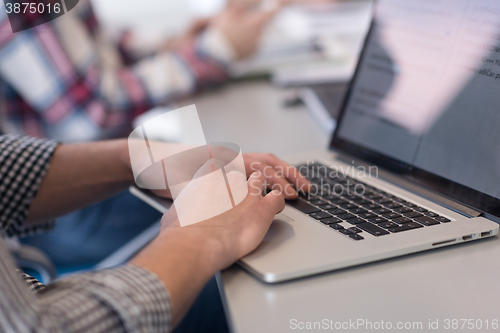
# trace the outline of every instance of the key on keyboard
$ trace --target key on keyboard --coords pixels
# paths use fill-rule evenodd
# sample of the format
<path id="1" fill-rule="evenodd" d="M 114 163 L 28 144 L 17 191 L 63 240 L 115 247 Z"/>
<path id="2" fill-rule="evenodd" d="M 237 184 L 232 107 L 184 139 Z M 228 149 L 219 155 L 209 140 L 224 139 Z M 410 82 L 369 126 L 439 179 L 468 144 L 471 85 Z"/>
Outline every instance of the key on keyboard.
<path id="1" fill-rule="evenodd" d="M 357 225 L 358 228 L 362 229 L 375 236 L 380 236 L 390 234 L 387 231 L 371 223 L 365 222 L 367 223 L 362 223 Z"/>
<path id="2" fill-rule="evenodd" d="M 347 176 L 341 175 L 325 166 L 316 163 L 311 165 L 299 166 L 301 173 L 312 182 L 317 184 L 313 195 L 301 195 L 299 200 L 288 202 L 291 206 L 329 226 L 337 230 L 341 230 L 355 240 L 365 239 L 356 233 L 352 234 L 352 230 L 363 230 L 373 235 L 378 236 L 401 232 L 439 224 L 451 222 L 449 219 L 403 199 L 374 187 L 353 179 Z M 338 223 L 344 221 L 360 228 L 353 227 L 346 229 Z M 365 186 L 363 194 L 353 190 L 360 185 Z M 342 186 L 344 193 L 333 193 L 334 188 Z"/>

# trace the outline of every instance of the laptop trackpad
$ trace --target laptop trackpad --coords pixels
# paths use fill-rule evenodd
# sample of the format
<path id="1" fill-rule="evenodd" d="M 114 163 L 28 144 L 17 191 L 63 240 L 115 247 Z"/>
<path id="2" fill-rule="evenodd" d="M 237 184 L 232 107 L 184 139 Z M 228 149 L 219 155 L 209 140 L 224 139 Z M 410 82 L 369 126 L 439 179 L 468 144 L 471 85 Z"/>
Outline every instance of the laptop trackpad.
<path id="1" fill-rule="evenodd" d="M 252 258 L 257 258 L 273 250 L 278 247 L 286 241 L 294 237 L 295 232 L 293 227 L 290 223 L 294 221 L 294 220 L 285 215 L 281 213 L 276 216 L 271 225 L 267 233 L 262 242 L 257 249 L 257 250 L 252 253 Z"/>

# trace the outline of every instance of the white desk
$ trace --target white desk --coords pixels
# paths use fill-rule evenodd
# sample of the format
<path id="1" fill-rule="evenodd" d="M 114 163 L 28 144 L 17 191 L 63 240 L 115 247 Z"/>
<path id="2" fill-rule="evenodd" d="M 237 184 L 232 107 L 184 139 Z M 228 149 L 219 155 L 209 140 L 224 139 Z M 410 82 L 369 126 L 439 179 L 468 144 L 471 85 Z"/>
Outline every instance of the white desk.
<path id="1" fill-rule="evenodd" d="M 238 144 L 244 152 L 266 151 L 281 155 L 313 150 L 325 150 L 329 141 L 329 136 L 322 132 L 307 112 L 304 107 L 288 108 L 283 108 L 283 102 L 292 95 L 293 91 L 277 88 L 263 81 L 249 81 L 247 82 L 232 83 L 221 90 L 209 93 L 182 103 L 184 105 L 195 103 L 197 107 L 207 142 L 229 141 Z"/>
<path id="2" fill-rule="evenodd" d="M 484 320 L 500 319 L 500 239 L 495 238 L 366 265 L 276 285 L 269 285 L 260 282 L 236 265 L 221 274 L 223 293 L 229 319 L 234 332 L 282 332 L 297 331 L 291 329 L 290 320 L 306 322 L 321 321 L 325 319 L 341 322 L 360 319 L 376 322 L 423 322 L 423 329 L 417 332 L 443 332 L 444 319 L 483 319 L 483 330 L 463 330 L 470 332 L 491 332 L 500 330 L 486 330 Z M 208 141 L 229 141 L 239 144 L 244 152 L 257 151 L 267 151 L 282 156 L 302 151 L 326 149 L 329 139 L 319 128 L 302 107 L 285 109 L 281 106 L 287 92 L 262 82 L 248 82 L 233 85 L 218 92 L 199 97 L 186 103 L 196 102 Z M 439 320 L 439 330 L 428 330 L 428 320 Z M 393 329 L 392 331 L 418 331 Z M 368 331 L 360 328 L 360 332 Z"/>

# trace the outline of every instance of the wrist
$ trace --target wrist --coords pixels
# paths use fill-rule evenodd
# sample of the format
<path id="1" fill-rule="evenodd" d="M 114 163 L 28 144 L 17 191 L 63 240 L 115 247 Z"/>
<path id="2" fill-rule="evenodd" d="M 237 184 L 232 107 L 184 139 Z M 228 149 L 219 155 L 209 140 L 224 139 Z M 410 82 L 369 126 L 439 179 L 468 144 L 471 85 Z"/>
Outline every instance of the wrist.
<path id="1" fill-rule="evenodd" d="M 224 252 L 222 243 L 216 238 L 207 233 L 203 227 L 195 226 L 190 227 L 178 227 L 170 228 L 160 233 L 158 240 L 164 244 L 170 249 L 174 248 L 185 256 L 186 260 L 194 264 L 198 273 L 210 277 L 225 267 L 221 261 Z"/>
<path id="2" fill-rule="evenodd" d="M 174 227 L 166 230 L 162 230 L 157 238 L 156 238 L 134 258 L 130 262 L 130 264 L 144 268 L 155 274 L 163 283 L 171 297 L 173 321 L 174 326 L 180 321 L 196 298 L 199 293 L 209 280 L 219 270 L 215 259 L 217 252 L 198 231 L 192 232 L 188 228 Z"/>

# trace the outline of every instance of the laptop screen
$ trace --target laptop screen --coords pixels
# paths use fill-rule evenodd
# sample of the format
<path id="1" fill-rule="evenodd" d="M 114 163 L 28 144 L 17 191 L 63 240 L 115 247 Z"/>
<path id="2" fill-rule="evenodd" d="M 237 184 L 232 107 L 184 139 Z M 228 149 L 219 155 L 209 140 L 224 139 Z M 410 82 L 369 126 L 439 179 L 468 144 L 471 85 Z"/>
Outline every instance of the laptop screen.
<path id="1" fill-rule="evenodd" d="M 482 211 L 500 216 L 500 109 L 500 2 L 493 0 L 447 0 L 425 1 L 403 0 L 378 0 L 374 17 L 357 70 L 342 108 L 341 117 L 332 142 L 332 148 L 340 149 L 391 169 L 438 192 Z"/>

